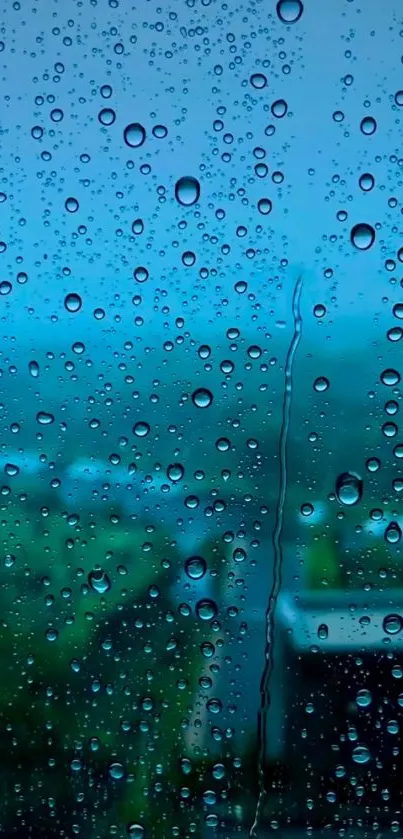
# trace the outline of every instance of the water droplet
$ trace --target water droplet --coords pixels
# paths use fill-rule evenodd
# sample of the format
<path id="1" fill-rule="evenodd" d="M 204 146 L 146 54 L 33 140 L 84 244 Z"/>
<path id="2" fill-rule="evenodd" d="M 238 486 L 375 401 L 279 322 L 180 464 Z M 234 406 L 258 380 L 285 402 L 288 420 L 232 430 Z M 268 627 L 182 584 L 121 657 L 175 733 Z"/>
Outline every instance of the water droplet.
<path id="1" fill-rule="evenodd" d="M 137 219 L 133 221 L 132 226 L 132 231 L 134 235 L 139 235 L 143 232 L 144 228 L 144 223 L 142 219 Z"/>
<path id="2" fill-rule="evenodd" d="M 360 250 L 368 250 L 373 244 L 375 240 L 375 231 L 373 227 L 366 223 L 358 223 L 351 230 L 350 238 L 353 245 Z"/>
<path id="3" fill-rule="evenodd" d="M 2 280 L 0 284 L 0 295 L 5 296 L 12 292 L 12 283 L 6 280 Z"/>
<path id="4" fill-rule="evenodd" d="M 173 482 L 177 482 L 182 480 L 185 471 L 183 465 L 178 463 L 168 465 L 167 473 L 167 477 Z"/>
<path id="5" fill-rule="evenodd" d="M 66 210 L 70 213 L 74 213 L 78 211 L 79 207 L 79 203 L 77 199 L 73 197 L 68 197 L 65 202 L 65 206 Z"/>
<path id="6" fill-rule="evenodd" d="M 322 640 L 326 640 L 328 637 L 328 626 L 325 624 L 320 624 L 318 628 L 318 630 L 317 634 L 319 639 Z"/>
<path id="7" fill-rule="evenodd" d="M 152 132 L 153 136 L 158 139 L 163 139 L 167 136 L 168 132 L 168 130 L 166 126 L 162 125 L 157 125 L 153 127 Z"/>
<path id="8" fill-rule="evenodd" d="M 271 213 L 272 209 L 272 202 L 270 199 L 266 198 L 261 198 L 258 202 L 257 207 L 259 212 L 263 215 L 267 215 Z"/>
<path id="9" fill-rule="evenodd" d="M 366 467 L 369 472 L 374 472 L 378 471 L 381 465 L 381 463 L 378 458 L 372 457 L 374 458 L 369 458 L 366 462 Z"/>
<path id="10" fill-rule="evenodd" d="M 140 437 L 144 437 L 148 435 L 150 432 L 150 427 L 148 423 L 144 421 L 138 421 L 133 427 L 133 432 L 136 436 Z"/>
<path id="11" fill-rule="evenodd" d="M 93 591 L 97 593 L 102 595 L 108 592 L 111 587 L 111 583 L 109 578 L 107 574 L 101 569 L 95 569 L 89 573 L 88 578 L 88 582 Z"/>
<path id="12" fill-rule="evenodd" d="M 272 114 L 277 118 L 283 118 L 287 114 L 288 108 L 287 102 L 283 99 L 279 99 L 272 103 L 271 110 Z"/>
<path id="13" fill-rule="evenodd" d="M 143 283 L 147 281 L 149 277 L 149 273 L 147 269 L 143 266 L 139 266 L 134 270 L 133 275 L 135 280 L 140 283 Z"/>
<path id="14" fill-rule="evenodd" d="M 53 415 L 51 413 L 43 412 L 38 412 L 36 416 L 36 420 L 39 424 L 44 425 L 49 425 L 53 423 L 55 419 Z"/>
<path id="15" fill-rule="evenodd" d="M 297 22 L 301 18 L 304 8 L 301 0 L 279 0 L 276 7 L 277 15 L 282 22 L 289 24 Z"/>
<path id="16" fill-rule="evenodd" d="M 145 142 L 146 136 L 146 132 L 143 126 L 139 123 L 131 123 L 125 127 L 123 136 L 125 142 L 129 147 L 134 148 L 140 147 Z"/>
<path id="17" fill-rule="evenodd" d="M 212 404 L 213 400 L 213 395 L 208 389 L 204 388 L 198 388 L 192 395 L 192 399 L 193 403 L 196 407 L 203 408 L 208 408 Z"/>
<path id="18" fill-rule="evenodd" d="M 387 542 L 391 544 L 395 544 L 401 541 L 402 533 L 400 526 L 397 522 L 391 522 L 388 526 L 385 531 L 384 537 Z"/>
<path id="19" fill-rule="evenodd" d="M 101 124 L 105 126 L 110 126 L 115 122 L 116 116 L 115 111 L 110 108 L 105 108 L 100 111 L 98 115 L 98 119 Z"/>
<path id="20" fill-rule="evenodd" d="M 175 187 L 175 197 L 179 204 L 183 206 L 190 206 L 194 204 L 199 200 L 200 194 L 200 185 L 197 179 L 191 176 L 184 176 L 177 181 Z"/>
<path id="21" fill-rule="evenodd" d="M 15 556 L 11 554 L 6 554 L 4 557 L 4 566 L 7 568 L 11 568 L 15 563 Z"/>
<path id="22" fill-rule="evenodd" d="M 127 831 L 129 835 L 130 839 L 144 839 L 145 830 L 143 825 L 136 823 L 132 823 L 127 826 Z"/>
<path id="23" fill-rule="evenodd" d="M 327 378 L 322 376 L 323 377 L 318 377 L 314 382 L 313 386 L 315 391 L 318 392 L 322 392 L 326 391 L 330 387 L 330 383 L 328 379 Z"/>
<path id="24" fill-rule="evenodd" d="M 403 319 L 403 303 L 396 303 L 393 307 L 393 315 L 398 319 Z"/>
<path id="25" fill-rule="evenodd" d="M 390 635 L 394 635 L 399 634 L 403 627 L 403 621 L 400 615 L 396 614 L 389 614 L 384 618 L 383 623 L 383 629 L 386 634 Z"/>
<path id="26" fill-rule="evenodd" d="M 400 327 L 394 327 L 390 329 L 389 329 L 387 333 L 387 337 L 389 341 L 393 342 L 397 342 L 403 339 L 403 329 Z"/>
<path id="27" fill-rule="evenodd" d="M 360 129 L 363 134 L 367 135 L 371 135 L 375 133 L 377 126 L 376 120 L 372 117 L 368 116 L 368 117 L 363 118 L 360 125 Z"/>
<path id="28" fill-rule="evenodd" d="M 182 263 L 187 267 L 191 267 L 195 264 L 196 260 L 196 256 L 194 252 L 190 251 L 187 251 L 182 254 Z"/>
<path id="29" fill-rule="evenodd" d="M 216 604 L 213 600 L 209 599 L 201 599 L 196 605 L 196 613 L 198 617 L 202 620 L 207 621 L 212 620 L 216 616 L 217 612 L 217 608 Z"/>
<path id="30" fill-rule="evenodd" d="M 365 192 L 372 190 L 375 184 L 375 180 L 372 174 L 368 173 L 363 173 L 359 179 L 359 185 L 361 189 Z"/>
<path id="31" fill-rule="evenodd" d="M 52 642 L 56 641 L 58 637 L 58 633 L 57 629 L 53 628 L 48 628 L 45 634 L 48 641 Z"/>
<path id="32" fill-rule="evenodd" d="M 398 371 L 393 369 L 386 369 L 380 374 L 380 379 L 382 383 L 388 386 L 394 386 L 400 383 L 400 375 Z"/>
<path id="33" fill-rule="evenodd" d="M 82 300 L 79 294 L 75 293 L 69 293 L 65 298 L 64 303 L 65 309 L 71 313 L 77 313 L 81 308 L 82 304 Z"/>
<path id="34" fill-rule="evenodd" d="M 250 80 L 251 85 L 256 89 L 262 89 L 266 86 L 267 82 L 267 79 L 265 75 L 261 73 L 256 73 L 251 75 Z"/>
<path id="35" fill-rule="evenodd" d="M 109 767 L 109 773 L 110 777 L 114 780 L 121 780 L 124 776 L 124 769 L 122 764 L 118 762 L 113 762 Z"/>
<path id="36" fill-rule="evenodd" d="M 33 360 L 29 362 L 29 371 L 30 375 L 34 378 L 37 378 L 39 375 L 39 366 L 37 362 Z"/>
<path id="37" fill-rule="evenodd" d="M 337 478 L 336 485 L 336 494 L 339 502 L 347 506 L 351 506 L 356 504 L 361 500 L 363 489 L 363 483 L 361 477 L 355 473 L 344 472 Z"/>
<path id="38" fill-rule="evenodd" d="M 367 707 L 371 704 L 372 700 L 372 696 L 371 692 L 367 689 L 360 689 L 357 693 L 356 698 L 356 702 L 358 706 L 363 707 Z"/>
<path id="39" fill-rule="evenodd" d="M 192 556 L 186 560 L 185 565 L 185 571 L 189 578 L 193 580 L 199 580 L 205 575 L 207 567 L 206 562 L 203 557 L 197 556 Z"/>
<path id="40" fill-rule="evenodd" d="M 326 312 L 326 307 L 322 304 L 316 304 L 314 307 L 313 312 L 314 316 L 318 318 L 322 318 L 325 316 Z"/>
<path id="41" fill-rule="evenodd" d="M 365 764 L 369 762 L 371 757 L 369 750 L 366 746 L 361 745 L 357 745 L 354 749 L 352 755 L 353 761 L 358 764 Z"/>

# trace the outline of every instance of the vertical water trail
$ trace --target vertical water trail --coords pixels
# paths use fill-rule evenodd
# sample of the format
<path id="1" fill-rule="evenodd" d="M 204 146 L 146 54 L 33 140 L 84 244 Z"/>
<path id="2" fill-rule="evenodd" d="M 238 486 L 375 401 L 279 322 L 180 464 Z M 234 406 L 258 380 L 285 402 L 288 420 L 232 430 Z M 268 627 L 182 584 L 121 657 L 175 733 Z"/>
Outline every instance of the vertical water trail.
<path id="1" fill-rule="evenodd" d="M 282 420 L 279 441 L 279 488 L 276 511 L 276 519 L 272 537 L 274 555 L 273 574 L 273 580 L 268 602 L 265 618 L 266 635 L 265 654 L 265 661 L 260 684 L 260 692 L 261 702 L 258 717 L 258 774 L 259 790 L 254 821 L 250 831 L 250 837 L 255 836 L 259 823 L 266 790 L 265 791 L 264 777 L 267 723 L 267 719 L 271 701 L 270 684 L 274 660 L 274 646 L 275 610 L 282 582 L 282 536 L 284 509 L 287 487 L 287 441 L 291 410 L 293 365 L 296 352 L 301 336 L 302 322 L 300 303 L 303 279 L 301 274 L 297 280 L 293 293 L 292 308 L 294 323 L 294 329 L 287 355 L 285 369 L 285 383 L 283 399 Z"/>

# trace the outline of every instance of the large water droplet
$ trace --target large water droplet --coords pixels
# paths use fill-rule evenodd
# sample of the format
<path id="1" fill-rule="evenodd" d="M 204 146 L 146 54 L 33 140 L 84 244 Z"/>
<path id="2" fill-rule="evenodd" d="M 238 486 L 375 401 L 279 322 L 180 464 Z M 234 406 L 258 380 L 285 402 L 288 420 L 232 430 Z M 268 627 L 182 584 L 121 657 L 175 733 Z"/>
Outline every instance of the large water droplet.
<path id="1" fill-rule="evenodd" d="M 150 427 L 148 423 L 144 421 L 138 421 L 133 427 L 133 433 L 138 437 L 144 437 L 148 435 L 150 431 Z"/>
<path id="2" fill-rule="evenodd" d="M 173 482 L 178 482 L 183 478 L 184 474 L 184 469 L 183 464 L 178 463 L 168 465 L 167 473 L 167 477 Z"/>
<path id="3" fill-rule="evenodd" d="M 81 308 L 82 304 L 82 300 L 79 294 L 75 293 L 69 293 L 65 298 L 64 303 L 65 309 L 71 313 L 77 313 Z"/>
<path id="4" fill-rule="evenodd" d="M 358 691 L 356 697 L 356 702 L 358 706 L 362 707 L 366 707 L 371 704 L 372 698 L 371 692 L 367 689 L 363 688 Z"/>
<path id="5" fill-rule="evenodd" d="M 400 615 L 393 613 L 386 616 L 383 621 L 383 631 L 389 635 L 395 635 L 399 633 L 402 629 L 403 625 L 403 621 Z"/>
<path id="6" fill-rule="evenodd" d="M 136 823 L 130 823 L 127 827 L 127 831 L 129 835 L 130 839 L 144 839 L 145 830 L 143 825 Z"/>
<path id="7" fill-rule="evenodd" d="M 284 23 L 290 24 L 295 23 L 301 18 L 304 8 L 301 0 L 279 0 L 276 7 L 277 15 L 280 20 Z"/>
<path id="8" fill-rule="evenodd" d="M 37 362 L 33 360 L 29 362 L 29 372 L 30 374 L 33 378 L 37 378 L 39 375 L 39 366 Z"/>
<path id="9" fill-rule="evenodd" d="M 402 533 L 401 528 L 397 522 L 391 522 L 386 529 L 384 535 L 387 542 L 391 544 L 396 544 L 401 541 Z"/>
<path id="10" fill-rule="evenodd" d="M 119 762 L 113 762 L 109 767 L 109 776 L 115 780 L 119 780 L 123 778 L 124 776 L 124 770 L 123 765 Z"/>
<path id="11" fill-rule="evenodd" d="M 263 89 L 267 84 L 267 79 L 265 75 L 261 73 L 256 73 L 251 75 L 250 80 L 251 85 L 256 89 Z"/>
<path id="12" fill-rule="evenodd" d="M 400 375 L 398 371 L 393 369 L 385 369 L 381 374 L 380 378 L 382 383 L 388 386 L 394 386 L 400 383 Z"/>
<path id="13" fill-rule="evenodd" d="M 357 745 L 354 749 L 352 755 L 353 761 L 358 764 L 365 764 L 369 762 L 371 757 L 369 750 L 366 746 L 361 745 Z"/>
<path id="14" fill-rule="evenodd" d="M 208 389 L 204 388 L 198 388 L 192 395 L 192 400 L 195 406 L 202 408 L 208 408 L 212 404 L 213 400 L 213 395 Z"/>
<path id="15" fill-rule="evenodd" d="M 355 473 L 345 472 L 337 477 L 336 486 L 336 494 L 339 502 L 347 506 L 351 506 L 357 504 L 361 498 L 363 490 L 363 483 L 361 477 Z"/>
<path id="16" fill-rule="evenodd" d="M 200 194 L 200 185 L 198 180 L 191 176 L 184 176 L 177 181 L 175 187 L 175 197 L 178 202 L 179 203 L 184 206 L 190 206 L 194 204 L 199 200 Z"/>
<path id="17" fill-rule="evenodd" d="M 207 621 L 212 620 L 216 616 L 217 612 L 217 607 L 215 602 L 210 599 L 201 599 L 196 605 L 196 613 L 198 617 L 202 620 Z"/>
<path id="18" fill-rule="evenodd" d="M 102 595 L 108 592 L 111 586 L 110 580 L 107 574 L 101 569 L 94 569 L 88 576 L 88 582 L 91 588 L 97 593 Z"/>
<path id="19" fill-rule="evenodd" d="M 197 556 L 192 556 L 186 560 L 185 565 L 185 572 L 192 580 L 196 580 L 201 579 L 205 575 L 207 567 L 206 562 L 203 557 Z"/>
<path id="20" fill-rule="evenodd" d="M 146 136 L 146 132 L 143 126 L 139 123 L 130 123 L 124 130 L 124 140 L 127 145 L 132 148 L 136 148 L 141 146 L 145 142 Z"/>
<path id="21" fill-rule="evenodd" d="M 369 116 L 362 119 L 360 126 L 361 132 L 366 135 L 371 135 L 375 133 L 377 126 L 376 120 L 373 117 Z"/>
<path id="22" fill-rule="evenodd" d="M 375 240 L 375 231 L 373 227 L 366 223 L 358 223 L 352 228 L 350 236 L 352 244 L 359 250 L 368 250 L 373 244 Z"/>
<path id="23" fill-rule="evenodd" d="M 42 425 L 49 425 L 53 423 L 55 418 L 54 417 L 51 413 L 41 411 L 37 413 L 36 418 L 37 422 Z"/>

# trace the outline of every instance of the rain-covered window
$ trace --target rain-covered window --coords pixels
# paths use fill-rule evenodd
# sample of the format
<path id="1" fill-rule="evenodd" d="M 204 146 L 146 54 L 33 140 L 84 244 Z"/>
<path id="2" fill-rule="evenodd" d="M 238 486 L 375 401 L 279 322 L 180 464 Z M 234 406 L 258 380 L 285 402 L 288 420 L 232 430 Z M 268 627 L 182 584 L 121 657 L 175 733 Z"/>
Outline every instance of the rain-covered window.
<path id="1" fill-rule="evenodd" d="M 161 839 L 332 836 L 402 836 L 403 594 L 403 435 L 400 427 L 403 320 L 403 8 L 397 0 L 101 0 L 3 0 L 0 18 L 0 537 L 0 834 L 7 839 Z"/>

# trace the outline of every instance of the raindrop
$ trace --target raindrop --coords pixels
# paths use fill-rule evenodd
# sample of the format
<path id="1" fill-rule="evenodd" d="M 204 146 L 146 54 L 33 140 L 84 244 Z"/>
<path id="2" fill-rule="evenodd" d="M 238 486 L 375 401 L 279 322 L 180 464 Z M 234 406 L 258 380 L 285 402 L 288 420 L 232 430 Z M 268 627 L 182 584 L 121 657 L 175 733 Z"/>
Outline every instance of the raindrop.
<path id="1" fill-rule="evenodd" d="M 386 541 L 390 544 L 395 544 L 401 541 L 402 533 L 400 526 L 397 522 L 391 522 L 386 529 L 384 536 Z"/>
<path id="2" fill-rule="evenodd" d="M 65 206 L 66 210 L 70 213 L 74 213 L 78 211 L 79 207 L 79 203 L 77 199 L 73 197 L 68 197 L 65 202 Z"/>
<path id="3" fill-rule="evenodd" d="M 251 85 L 256 89 L 262 89 L 266 86 L 267 82 L 267 79 L 265 75 L 260 73 L 256 73 L 251 75 L 250 80 Z"/>
<path id="4" fill-rule="evenodd" d="M 205 575 L 207 567 L 206 562 L 203 557 L 197 556 L 192 556 L 186 560 L 185 565 L 185 571 L 188 577 L 193 580 L 199 580 Z"/>
<path id="5" fill-rule="evenodd" d="M 384 618 L 383 623 L 383 629 L 386 634 L 390 635 L 394 635 L 399 634 L 403 627 L 403 621 L 400 615 L 396 614 L 389 614 Z"/>
<path id="6" fill-rule="evenodd" d="M 167 469 L 167 476 L 171 481 L 175 483 L 181 480 L 184 476 L 184 469 L 183 465 L 179 463 L 170 464 Z"/>
<path id="7" fill-rule="evenodd" d="M 395 103 L 400 107 L 402 107 L 403 105 L 403 90 L 398 90 L 400 91 L 397 91 L 394 97 Z"/>
<path id="8" fill-rule="evenodd" d="M 134 148 L 140 147 L 145 142 L 146 136 L 146 132 L 143 126 L 139 123 L 131 123 L 125 127 L 123 136 L 125 142 L 129 147 Z"/>
<path id="9" fill-rule="evenodd" d="M 283 118 L 287 114 L 288 106 L 286 101 L 282 99 L 274 101 L 271 107 L 271 111 L 273 115 L 277 118 Z"/>
<path id="10" fill-rule="evenodd" d="M 375 133 L 377 126 L 376 120 L 372 117 L 368 116 L 368 117 L 363 118 L 360 125 L 360 129 L 363 134 L 367 135 L 371 135 Z"/>
<path id="11" fill-rule="evenodd" d="M 152 132 L 153 136 L 158 139 L 162 139 L 166 137 L 168 133 L 168 129 L 163 125 L 157 125 L 153 127 Z"/>
<path id="12" fill-rule="evenodd" d="M 114 780 L 121 780 L 124 776 L 124 769 L 122 764 L 118 762 L 113 762 L 109 767 L 109 773 L 110 777 Z"/>
<path id="13" fill-rule="evenodd" d="M 390 386 L 394 386 L 400 383 L 400 376 L 399 372 L 393 369 L 386 369 L 381 373 L 380 378 L 381 382 L 385 385 Z"/>
<path id="14" fill-rule="evenodd" d="M 357 504 L 361 500 L 363 489 L 363 483 L 361 478 L 356 473 L 344 472 L 337 478 L 336 485 L 336 494 L 338 499 L 343 505 L 350 506 Z"/>
<path id="15" fill-rule="evenodd" d="M 322 304 L 318 304 L 314 306 L 313 312 L 314 316 L 318 318 L 322 318 L 325 316 L 326 312 L 326 307 Z"/>
<path id="16" fill-rule="evenodd" d="M 276 7 L 277 15 L 280 20 L 284 23 L 290 24 L 291 23 L 295 23 L 301 18 L 304 8 L 301 0 L 279 0 Z"/>
<path id="17" fill-rule="evenodd" d="M 33 360 L 31 361 L 30 361 L 28 366 L 30 375 L 34 378 L 37 378 L 39 375 L 39 366 L 37 362 Z"/>
<path id="18" fill-rule="evenodd" d="M 88 576 L 88 582 L 92 590 L 101 595 L 105 594 L 109 591 L 111 587 L 111 583 L 109 578 L 107 574 L 101 569 L 97 569 L 90 572 Z"/>
<path id="19" fill-rule="evenodd" d="M 206 408 L 210 407 L 213 401 L 213 394 L 208 389 L 204 388 L 198 388 L 192 395 L 192 400 L 194 405 L 199 408 Z"/>
<path id="20" fill-rule="evenodd" d="M 351 230 L 350 238 L 353 245 L 360 250 L 368 250 L 373 244 L 375 240 L 375 231 L 373 227 L 366 223 L 358 223 Z"/>
<path id="21" fill-rule="evenodd" d="M 398 319 L 403 319 L 403 303 L 396 303 L 393 307 L 393 315 Z"/>
<path id="22" fill-rule="evenodd" d="M 139 235 L 143 232 L 144 228 L 144 224 L 142 219 L 137 219 L 133 221 L 132 226 L 132 230 L 133 234 L 138 235 Z"/>
<path id="23" fill-rule="evenodd" d="M 148 435 L 150 431 L 150 427 L 148 423 L 144 421 L 138 421 L 133 427 L 133 433 L 138 437 L 144 437 Z"/>
<path id="24" fill-rule="evenodd" d="M 197 179 L 191 176 L 184 176 L 177 181 L 175 187 L 175 197 L 179 204 L 183 206 L 190 206 L 194 204 L 199 200 L 200 194 L 200 185 Z"/>
<path id="25" fill-rule="evenodd" d="M 64 303 L 65 309 L 71 313 L 77 313 L 81 308 L 82 304 L 82 300 L 79 294 L 75 293 L 69 293 L 65 298 Z"/>
<path id="26" fill-rule="evenodd" d="M 134 270 L 133 275 L 135 280 L 140 283 L 143 283 L 147 281 L 149 277 L 149 273 L 147 269 L 143 266 L 139 266 Z"/>
<path id="27" fill-rule="evenodd" d="M 259 212 L 263 215 L 267 215 L 271 213 L 272 209 L 272 201 L 267 198 L 263 198 L 258 201 L 257 207 Z"/>
<path id="28" fill-rule="evenodd" d="M 325 624 L 320 624 L 318 628 L 318 630 L 317 634 L 319 639 L 322 640 L 326 640 L 328 637 L 328 626 Z"/>
<path id="29" fill-rule="evenodd" d="M 372 174 L 368 173 L 365 173 L 360 176 L 359 181 L 359 185 L 361 189 L 365 192 L 371 191 L 375 184 L 375 180 Z"/>
<path id="30" fill-rule="evenodd" d="M 369 762 L 371 757 L 369 750 L 366 746 L 361 745 L 357 745 L 354 749 L 352 755 L 353 761 L 358 764 L 365 764 Z"/>
<path id="31" fill-rule="evenodd" d="M 52 424 L 55 420 L 53 414 L 45 412 L 38 412 L 36 416 L 36 421 L 41 425 L 48 425 Z"/>
<path id="32" fill-rule="evenodd" d="M 315 391 L 318 392 L 323 392 L 329 389 L 330 384 L 329 380 L 325 377 L 321 376 L 323 377 L 318 377 L 315 381 L 313 386 Z"/>
<path id="33" fill-rule="evenodd" d="M 357 693 L 356 702 L 359 707 L 367 707 L 371 704 L 372 700 L 372 696 L 371 692 L 367 689 L 360 689 Z"/>
<path id="34" fill-rule="evenodd" d="M 98 119 L 101 124 L 105 126 L 110 126 L 115 122 L 116 116 L 115 111 L 110 108 L 105 108 L 100 111 L 98 115 Z"/>
<path id="35" fill-rule="evenodd" d="M 196 613 L 198 617 L 202 620 L 207 621 L 212 620 L 216 616 L 217 612 L 217 608 L 216 604 L 213 600 L 209 599 L 201 599 L 196 605 Z"/>

